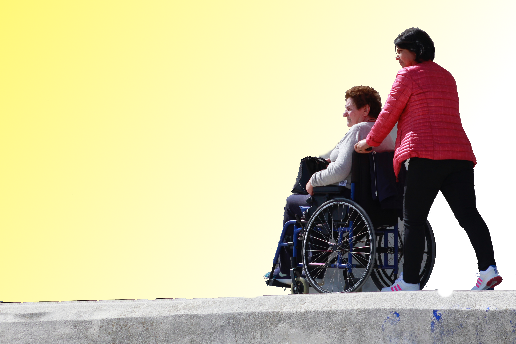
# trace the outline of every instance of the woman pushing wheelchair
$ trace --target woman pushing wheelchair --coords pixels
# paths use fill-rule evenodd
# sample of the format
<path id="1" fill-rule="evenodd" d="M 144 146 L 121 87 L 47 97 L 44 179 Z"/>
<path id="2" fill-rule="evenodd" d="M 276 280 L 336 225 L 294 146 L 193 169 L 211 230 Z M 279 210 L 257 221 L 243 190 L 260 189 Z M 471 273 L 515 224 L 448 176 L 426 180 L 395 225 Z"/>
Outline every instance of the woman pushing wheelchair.
<path id="1" fill-rule="evenodd" d="M 348 131 L 332 151 L 326 155 L 329 163 L 326 169 L 314 173 L 306 185 L 307 195 L 293 194 L 288 197 L 284 211 L 283 225 L 290 220 L 295 220 L 297 215 L 302 216 L 300 206 L 308 206 L 307 200 L 313 193 L 313 187 L 331 185 L 338 185 L 345 186 L 348 199 L 350 194 L 352 155 L 356 143 L 366 138 L 374 124 L 381 110 L 381 98 L 377 91 L 367 86 L 356 86 L 346 91 L 345 97 L 346 102 L 344 116 L 347 120 Z M 282 283 L 291 284 L 290 267 L 290 258 L 293 250 L 282 247 L 280 251 L 279 266 L 274 272 L 273 278 Z M 372 149 L 377 152 L 393 151 L 395 146 L 392 137 L 388 136 Z M 287 241 L 293 236 L 293 225 L 288 227 L 285 236 Z M 269 278 L 269 272 L 264 277 Z"/>
<path id="2" fill-rule="evenodd" d="M 405 229 L 403 274 L 391 286 L 381 291 L 410 291 L 421 290 L 418 281 L 418 273 L 424 250 L 424 226 L 432 204 L 439 191 L 443 194 L 459 223 L 465 230 L 476 253 L 480 273 L 476 283 L 472 290 L 485 290 L 500 284 L 502 279 L 497 270 L 489 229 L 476 209 L 473 166 L 477 163 L 470 142 L 462 126 L 459 111 L 459 100 L 455 80 L 449 72 L 434 62 L 435 49 L 433 42 L 427 33 L 417 28 L 410 28 L 401 33 L 394 42 L 398 60 L 402 68 L 398 73 L 388 98 L 376 122 L 367 136 L 355 145 L 355 150 L 359 153 L 367 153 L 368 148 L 380 146 L 397 122 L 398 130 L 393 165 L 397 176 L 402 163 L 408 165 L 404 195 L 404 223 Z"/>

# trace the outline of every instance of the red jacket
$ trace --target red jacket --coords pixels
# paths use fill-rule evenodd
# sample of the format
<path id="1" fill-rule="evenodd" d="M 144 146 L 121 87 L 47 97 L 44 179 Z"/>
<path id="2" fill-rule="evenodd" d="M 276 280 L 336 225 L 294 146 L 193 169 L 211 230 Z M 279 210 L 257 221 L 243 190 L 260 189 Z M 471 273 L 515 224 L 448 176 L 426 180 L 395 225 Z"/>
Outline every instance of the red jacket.
<path id="1" fill-rule="evenodd" d="M 431 61 L 426 61 L 413 66 L 403 68 L 399 71 L 385 104 L 375 124 L 366 138 L 366 143 L 370 146 L 377 147 L 390 132 L 398 121 L 398 127 L 393 165 L 396 176 L 398 175 L 401 165 L 404 161 L 412 157 L 417 157 L 438 160 L 451 159 L 473 161 L 476 165 L 476 159 L 469 140 L 462 126 L 459 111 L 459 100 L 455 80 L 449 72 L 437 64 Z"/>

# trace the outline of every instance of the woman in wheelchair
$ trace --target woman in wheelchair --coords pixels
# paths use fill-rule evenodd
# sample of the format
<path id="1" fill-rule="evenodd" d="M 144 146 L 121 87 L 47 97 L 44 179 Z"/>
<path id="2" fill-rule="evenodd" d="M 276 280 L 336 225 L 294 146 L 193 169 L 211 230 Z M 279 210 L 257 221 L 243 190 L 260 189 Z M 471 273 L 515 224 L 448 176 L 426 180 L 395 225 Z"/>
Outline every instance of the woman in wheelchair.
<path id="1" fill-rule="evenodd" d="M 347 125 L 349 129 L 333 150 L 323 156 L 330 163 L 325 170 L 314 173 L 306 185 L 306 189 L 309 195 L 293 194 L 287 198 L 284 213 L 283 226 L 287 222 L 303 215 L 299 206 L 308 206 L 307 200 L 313 193 L 313 187 L 332 185 L 338 185 L 345 186 L 346 190 L 344 197 L 349 198 L 350 194 L 352 156 L 355 144 L 361 140 L 366 138 L 374 124 L 381 110 L 381 98 L 377 91 L 367 86 L 356 86 L 346 91 L 345 96 L 346 102 L 344 116 L 347 120 Z M 291 266 L 290 259 L 292 255 L 292 248 L 282 247 L 280 251 L 279 262 L 279 268 L 275 270 L 273 278 L 282 283 L 291 284 L 290 270 Z M 394 141 L 388 136 L 382 143 L 373 149 L 377 152 L 394 151 Z M 294 229 L 292 225 L 287 228 L 285 235 L 285 241 L 292 241 Z M 269 272 L 264 277 L 269 278 Z M 298 245 L 298 252 L 302 246 Z"/>

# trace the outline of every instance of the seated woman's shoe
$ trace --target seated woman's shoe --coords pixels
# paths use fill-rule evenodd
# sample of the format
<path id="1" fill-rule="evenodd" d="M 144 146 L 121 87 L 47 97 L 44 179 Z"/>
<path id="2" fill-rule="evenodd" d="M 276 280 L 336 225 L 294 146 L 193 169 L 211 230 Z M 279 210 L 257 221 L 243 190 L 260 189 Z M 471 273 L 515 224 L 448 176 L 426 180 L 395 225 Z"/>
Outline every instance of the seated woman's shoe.
<path id="1" fill-rule="evenodd" d="M 292 282 L 292 280 L 290 274 L 285 274 L 281 273 L 279 268 L 276 268 L 274 271 L 272 279 L 274 279 L 278 281 L 279 282 L 286 284 L 291 284 Z M 270 272 L 269 272 L 264 275 L 264 279 L 269 279 L 270 275 Z"/>

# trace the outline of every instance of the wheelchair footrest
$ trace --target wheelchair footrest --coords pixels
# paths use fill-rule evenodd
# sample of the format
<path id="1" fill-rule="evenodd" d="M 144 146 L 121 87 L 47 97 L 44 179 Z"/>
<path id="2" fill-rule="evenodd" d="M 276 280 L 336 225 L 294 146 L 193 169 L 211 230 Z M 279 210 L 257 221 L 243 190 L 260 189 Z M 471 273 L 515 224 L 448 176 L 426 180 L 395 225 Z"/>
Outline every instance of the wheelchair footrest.
<path id="1" fill-rule="evenodd" d="M 292 286 L 289 284 L 282 283 L 274 279 L 270 279 L 272 280 L 266 280 L 265 283 L 269 286 L 273 286 L 285 288 L 289 288 Z"/>

